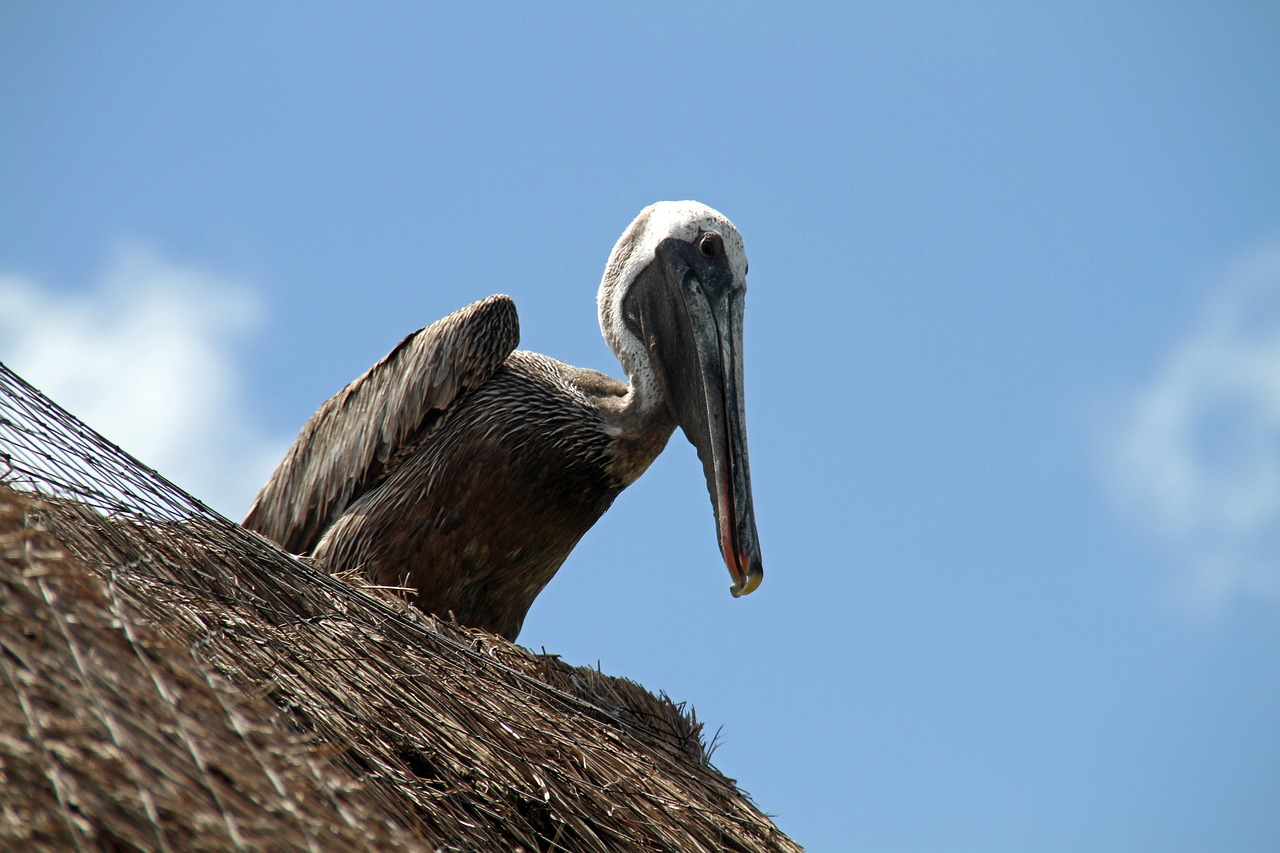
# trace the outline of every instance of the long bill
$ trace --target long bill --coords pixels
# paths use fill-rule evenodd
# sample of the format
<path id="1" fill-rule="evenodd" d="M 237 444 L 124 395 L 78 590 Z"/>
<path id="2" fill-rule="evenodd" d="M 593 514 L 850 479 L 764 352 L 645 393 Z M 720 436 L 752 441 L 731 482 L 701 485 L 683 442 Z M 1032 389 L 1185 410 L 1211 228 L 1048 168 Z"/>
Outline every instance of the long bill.
<path id="1" fill-rule="evenodd" d="M 672 415 L 696 449 L 702 464 L 715 516 L 720 550 L 733 581 L 729 591 L 736 597 L 751 593 L 762 583 L 763 567 L 754 514 L 745 428 L 742 349 L 743 289 L 702 283 L 684 262 L 659 250 L 659 257 L 635 305 L 652 366 L 664 390 Z"/>

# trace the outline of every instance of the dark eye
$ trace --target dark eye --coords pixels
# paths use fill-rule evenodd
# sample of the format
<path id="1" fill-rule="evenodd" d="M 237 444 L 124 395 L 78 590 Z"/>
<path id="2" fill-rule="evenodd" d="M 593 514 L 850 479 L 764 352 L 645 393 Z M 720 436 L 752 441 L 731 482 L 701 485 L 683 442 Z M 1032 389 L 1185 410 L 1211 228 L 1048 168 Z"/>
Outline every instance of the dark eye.
<path id="1" fill-rule="evenodd" d="M 723 250 L 722 238 L 717 234 L 709 232 L 702 235 L 699 241 L 698 246 L 700 253 L 707 258 L 714 258 L 720 255 Z"/>

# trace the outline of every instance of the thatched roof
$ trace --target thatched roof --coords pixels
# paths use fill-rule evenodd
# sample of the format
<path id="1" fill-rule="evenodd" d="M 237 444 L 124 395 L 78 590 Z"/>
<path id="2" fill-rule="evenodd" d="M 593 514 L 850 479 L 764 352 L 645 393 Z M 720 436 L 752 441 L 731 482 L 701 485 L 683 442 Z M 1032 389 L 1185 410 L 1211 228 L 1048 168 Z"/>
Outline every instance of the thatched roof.
<path id="1" fill-rule="evenodd" d="M 533 654 L 500 638 L 423 616 L 390 593 L 329 577 L 209 510 L 90 431 L 0 365 L 0 697 L 0 849 L 334 849 L 785 851 L 798 850 L 710 761 L 693 713 L 628 681 Z"/>

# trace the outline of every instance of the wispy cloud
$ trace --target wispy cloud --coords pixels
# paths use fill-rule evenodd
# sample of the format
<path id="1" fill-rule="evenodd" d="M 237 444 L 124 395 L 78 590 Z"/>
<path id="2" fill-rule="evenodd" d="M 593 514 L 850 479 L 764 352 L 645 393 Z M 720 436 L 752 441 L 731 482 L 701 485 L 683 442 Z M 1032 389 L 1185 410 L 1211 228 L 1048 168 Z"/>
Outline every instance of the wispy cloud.
<path id="1" fill-rule="evenodd" d="M 21 274 L 0 272 L 0 359 L 46 394 L 113 441 L 207 503 L 236 519 L 285 450 L 286 442 L 266 437 L 254 422 L 241 388 L 234 351 L 237 341 L 261 326 L 262 308 L 254 293 L 242 282 L 220 274 L 170 261 L 139 245 L 119 250 L 93 287 L 78 293 L 61 292 Z"/>
<path id="2" fill-rule="evenodd" d="M 1241 258 L 1223 275 L 1197 327 L 1169 352 L 1149 383 L 1133 394 L 1113 435 L 1107 467 L 1124 508 L 1147 523 L 1180 564 L 1172 591 L 1178 604 L 1200 614 L 1215 614 L 1237 599 L 1280 601 L 1280 244 L 1278 240 Z"/>

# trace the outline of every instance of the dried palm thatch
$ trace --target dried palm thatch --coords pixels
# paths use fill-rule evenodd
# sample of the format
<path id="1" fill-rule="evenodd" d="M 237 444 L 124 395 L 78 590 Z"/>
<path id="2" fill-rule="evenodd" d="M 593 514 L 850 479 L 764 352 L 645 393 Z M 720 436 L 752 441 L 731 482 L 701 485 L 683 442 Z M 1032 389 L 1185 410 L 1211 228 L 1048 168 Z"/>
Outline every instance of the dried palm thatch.
<path id="1" fill-rule="evenodd" d="M 424 616 L 388 593 L 329 577 L 216 514 L 111 445 L 0 365 L 0 849 L 328 849 L 789 851 L 799 849 L 710 763 L 694 715 L 630 682 L 533 654 L 502 639 Z"/>

